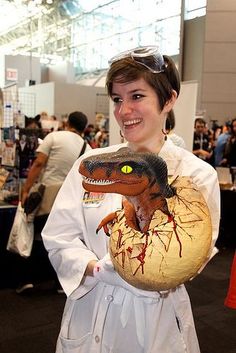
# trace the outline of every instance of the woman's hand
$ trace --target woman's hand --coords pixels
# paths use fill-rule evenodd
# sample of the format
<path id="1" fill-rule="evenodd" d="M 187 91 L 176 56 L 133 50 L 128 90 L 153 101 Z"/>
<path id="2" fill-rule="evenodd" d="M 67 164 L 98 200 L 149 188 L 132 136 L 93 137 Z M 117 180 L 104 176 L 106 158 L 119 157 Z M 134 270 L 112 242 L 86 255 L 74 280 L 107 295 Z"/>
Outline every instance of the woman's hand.
<path id="1" fill-rule="evenodd" d="M 96 265 L 98 261 L 96 260 L 91 260 L 88 264 L 84 275 L 87 276 L 94 276 L 93 274 L 95 265 Z"/>

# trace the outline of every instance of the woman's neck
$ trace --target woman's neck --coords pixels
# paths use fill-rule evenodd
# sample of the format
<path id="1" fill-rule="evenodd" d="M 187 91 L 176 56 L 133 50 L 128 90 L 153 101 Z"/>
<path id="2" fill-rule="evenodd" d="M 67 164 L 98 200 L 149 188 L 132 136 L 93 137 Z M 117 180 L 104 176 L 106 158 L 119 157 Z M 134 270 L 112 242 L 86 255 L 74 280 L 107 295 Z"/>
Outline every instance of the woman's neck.
<path id="1" fill-rule="evenodd" d="M 128 142 L 128 146 L 131 150 L 135 151 L 144 152 L 148 152 L 159 153 L 165 142 L 165 137 L 164 135 L 159 138 L 155 139 L 155 141 L 151 140 L 147 142 L 138 143 Z"/>

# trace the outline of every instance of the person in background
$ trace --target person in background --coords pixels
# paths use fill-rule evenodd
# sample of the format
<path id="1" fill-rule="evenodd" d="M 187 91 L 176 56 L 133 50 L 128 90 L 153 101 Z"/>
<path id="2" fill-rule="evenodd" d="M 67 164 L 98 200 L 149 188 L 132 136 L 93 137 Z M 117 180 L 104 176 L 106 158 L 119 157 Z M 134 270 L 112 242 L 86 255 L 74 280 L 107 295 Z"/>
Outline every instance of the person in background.
<path id="1" fill-rule="evenodd" d="M 28 176 L 22 190 L 21 201 L 23 207 L 35 182 L 39 181 L 47 187 L 55 187 L 56 191 L 60 187 L 75 161 L 79 156 L 85 141 L 81 136 L 87 124 L 87 116 L 81 112 L 76 111 L 69 114 L 69 115 L 65 131 L 58 131 L 49 133 L 44 139 L 37 149 L 37 156 L 32 165 L 29 171 Z M 21 271 L 19 287 L 17 289 L 17 293 L 22 293 L 29 289 L 33 288 L 32 278 L 34 277 L 31 271 L 34 267 L 38 267 L 36 262 L 42 263 L 44 258 L 44 263 L 49 263 L 47 259 L 47 254 L 44 248 L 41 237 L 41 232 L 45 224 L 49 214 L 39 215 L 36 214 L 34 221 L 34 240 L 32 255 L 29 259 L 25 260 L 25 269 Z M 86 150 L 92 149 L 87 143 Z M 35 262 L 33 266 L 29 266 L 29 262 L 34 262 Z M 42 268 L 39 268 L 39 272 L 41 272 Z M 36 255 L 34 260 L 34 254 Z"/>
<path id="2" fill-rule="evenodd" d="M 52 120 L 48 113 L 46 111 L 42 111 L 40 114 L 40 120 L 41 122 L 45 120 Z"/>
<path id="3" fill-rule="evenodd" d="M 229 168 L 236 167 L 236 118 L 232 120 L 231 125 L 231 133 L 227 140 L 225 147 L 224 153 L 223 155 L 223 159 L 221 163 L 224 166 L 231 167 Z"/>
<path id="4" fill-rule="evenodd" d="M 175 145 L 180 146 L 178 147 L 186 148 L 186 145 L 184 139 L 180 136 L 179 136 L 174 132 L 175 124 L 175 115 L 173 110 L 172 110 L 168 113 L 166 121 L 166 125 L 165 129 L 168 136 L 168 138 L 170 138 Z"/>
<path id="5" fill-rule="evenodd" d="M 194 127 L 195 129 L 193 139 L 193 146 L 192 151 L 194 155 L 205 161 L 209 162 L 212 156 L 211 146 L 210 144 L 209 135 L 205 133 L 206 129 L 206 123 L 204 119 L 202 118 L 198 118 L 196 119 L 195 120 Z"/>
<path id="6" fill-rule="evenodd" d="M 104 114 L 100 113 L 97 113 L 95 117 L 95 132 L 99 131 L 103 128 L 106 128 L 107 120 L 107 119 Z"/>
<path id="7" fill-rule="evenodd" d="M 225 148 L 227 141 L 230 136 L 231 130 L 231 122 L 229 121 L 227 121 L 224 126 L 223 128 L 223 132 L 219 135 L 216 141 L 214 152 L 214 166 L 217 167 L 222 166 L 223 161 L 223 157 Z"/>
<path id="8" fill-rule="evenodd" d="M 107 147 L 109 143 L 109 134 L 107 130 L 104 129 L 106 128 L 101 128 L 96 134 L 94 137 L 94 142 L 95 140 L 96 147 Z"/>
<path id="9" fill-rule="evenodd" d="M 38 121 L 34 118 L 27 118 L 25 122 L 25 128 L 30 129 L 39 129 L 41 127 Z"/>
<path id="10" fill-rule="evenodd" d="M 95 141 L 94 136 L 95 138 L 95 128 L 93 124 L 88 124 L 85 130 L 84 131 L 84 138 L 89 144 L 92 148 L 93 148 L 97 147 Z"/>
<path id="11" fill-rule="evenodd" d="M 42 234 L 43 240 L 63 288 L 68 298 L 66 303 L 56 350 L 57 353 L 65 353 L 71 350 L 75 353 L 99 352 L 106 353 L 200 353 L 199 347 L 194 325 L 189 298 L 184 285 L 162 292 L 143 290 L 131 286 L 119 276 L 109 260 L 108 241 L 103 231 L 96 236 L 96 230 L 101 220 L 110 213 L 120 209 L 122 204 L 122 194 L 87 193 L 82 186 L 82 177 L 78 171 L 83 155 L 73 166 L 59 192 Z M 212 243 L 206 262 L 212 257 L 212 252 L 218 233 L 220 203 L 219 198 L 219 187 L 216 172 L 211 166 L 184 149 L 177 147 L 164 133 L 167 115 L 173 108 L 180 91 L 180 80 L 178 72 L 172 59 L 159 53 L 156 46 L 136 48 L 119 54 L 110 61 L 110 67 L 107 74 L 106 87 L 114 105 L 114 116 L 127 143 L 111 146 L 101 149 L 93 149 L 84 156 L 97 155 L 104 153 L 114 153 L 124 146 L 134 151 L 151 152 L 158 154 L 166 163 L 171 176 L 190 176 L 203 195 L 209 208 L 212 220 Z"/>

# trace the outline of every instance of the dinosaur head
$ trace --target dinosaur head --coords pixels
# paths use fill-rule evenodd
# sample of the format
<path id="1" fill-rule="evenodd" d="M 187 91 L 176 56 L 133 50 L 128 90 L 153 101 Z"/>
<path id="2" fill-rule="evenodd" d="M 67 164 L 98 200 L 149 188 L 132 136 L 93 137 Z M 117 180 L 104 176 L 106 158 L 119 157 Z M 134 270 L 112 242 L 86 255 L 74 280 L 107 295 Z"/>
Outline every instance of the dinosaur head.
<path id="1" fill-rule="evenodd" d="M 83 177 L 83 187 L 88 191 L 94 192 L 117 193 L 127 196 L 137 196 L 144 192 L 146 189 L 155 187 L 155 194 L 159 194 L 165 197 L 171 197 L 174 193 L 173 189 L 168 185 L 167 176 L 167 166 L 163 159 L 156 154 L 147 152 L 134 152 L 127 148 L 123 148 L 115 152 L 91 156 L 83 159 L 80 165 L 79 170 Z"/>

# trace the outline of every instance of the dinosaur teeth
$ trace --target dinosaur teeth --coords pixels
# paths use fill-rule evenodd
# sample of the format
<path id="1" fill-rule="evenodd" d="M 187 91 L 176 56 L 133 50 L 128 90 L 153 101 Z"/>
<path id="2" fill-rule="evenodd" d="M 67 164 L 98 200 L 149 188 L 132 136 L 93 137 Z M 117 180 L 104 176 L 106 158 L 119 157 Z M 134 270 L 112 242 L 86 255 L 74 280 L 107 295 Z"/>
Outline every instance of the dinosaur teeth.
<path id="1" fill-rule="evenodd" d="M 104 180 L 106 179 L 102 180 L 104 179 L 97 180 L 89 178 L 86 178 L 85 176 L 84 180 L 87 184 L 100 185 L 108 185 L 116 183 L 114 181 Z"/>

